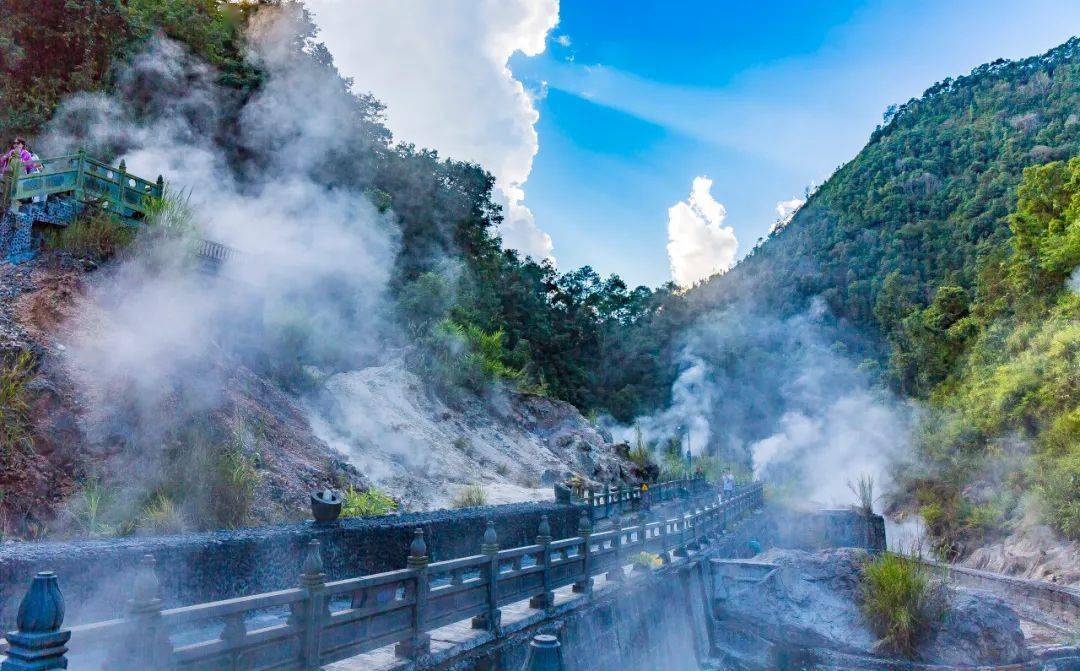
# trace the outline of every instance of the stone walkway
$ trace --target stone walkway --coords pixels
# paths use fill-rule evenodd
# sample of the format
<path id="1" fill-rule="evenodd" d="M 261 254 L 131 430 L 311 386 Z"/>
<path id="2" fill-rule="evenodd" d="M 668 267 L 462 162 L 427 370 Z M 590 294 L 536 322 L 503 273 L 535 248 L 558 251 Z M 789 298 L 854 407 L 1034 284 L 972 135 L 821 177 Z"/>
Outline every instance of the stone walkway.
<path id="1" fill-rule="evenodd" d="M 573 592 L 570 586 L 555 590 L 555 605 L 547 611 L 530 608 L 528 599 L 501 607 L 503 635 L 520 631 L 543 621 L 574 610 L 587 602 L 587 597 Z M 425 666 L 436 665 L 459 656 L 495 640 L 491 633 L 471 628 L 469 619 L 431 631 L 431 656 Z M 413 662 L 396 657 L 393 645 L 382 648 L 325 666 L 325 671 L 411 671 L 417 667 Z M 600 576 L 594 578 L 594 596 L 617 589 L 617 584 Z M 676 565 L 687 560 L 677 559 L 671 563 Z"/>

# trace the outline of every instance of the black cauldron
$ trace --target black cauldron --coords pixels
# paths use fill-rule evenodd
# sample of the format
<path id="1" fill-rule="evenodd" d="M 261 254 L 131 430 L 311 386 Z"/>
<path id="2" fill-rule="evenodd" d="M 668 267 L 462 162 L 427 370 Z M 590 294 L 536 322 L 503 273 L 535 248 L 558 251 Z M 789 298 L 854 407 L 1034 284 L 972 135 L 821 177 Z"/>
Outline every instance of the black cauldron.
<path id="1" fill-rule="evenodd" d="M 312 515 L 316 522 L 331 522 L 337 519 L 341 513 L 342 503 L 342 497 L 339 491 L 330 489 L 326 489 L 311 493 L 310 499 Z"/>

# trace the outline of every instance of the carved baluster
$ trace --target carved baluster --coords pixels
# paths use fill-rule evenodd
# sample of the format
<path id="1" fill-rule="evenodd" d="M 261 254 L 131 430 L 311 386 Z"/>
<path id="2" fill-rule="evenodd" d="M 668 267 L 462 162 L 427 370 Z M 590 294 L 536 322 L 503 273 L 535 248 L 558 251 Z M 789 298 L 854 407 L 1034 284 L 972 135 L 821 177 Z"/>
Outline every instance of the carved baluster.
<path id="1" fill-rule="evenodd" d="M 614 560 L 614 564 L 605 576 L 609 581 L 618 582 L 622 582 L 625 576 L 623 571 L 622 542 L 623 531 L 622 526 L 621 519 L 617 516 L 613 519 L 612 526 L 613 533 L 612 540 Z"/>
<path id="2" fill-rule="evenodd" d="M 4 671 L 67 669 L 66 645 L 71 635 L 70 630 L 61 629 L 65 612 L 65 604 L 54 572 L 40 572 L 34 578 L 19 607 L 17 617 L 17 630 L 6 634 L 8 646 L 7 658 L 0 667 Z"/>
<path id="3" fill-rule="evenodd" d="M 450 584 L 455 586 L 463 584 L 464 581 L 463 576 L 463 569 L 455 569 L 451 571 L 451 579 Z"/>
<path id="4" fill-rule="evenodd" d="M 593 585 L 591 573 L 592 568 L 591 563 L 591 527 L 590 518 L 583 512 L 579 520 L 578 534 L 583 539 L 580 550 L 582 561 L 582 569 L 581 578 L 572 586 L 572 591 L 576 593 L 587 594 L 591 594 Z"/>
<path id="5" fill-rule="evenodd" d="M 427 624 L 427 607 L 429 578 L 428 573 L 429 558 L 422 528 L 417 527 L 414 532 L 414 536 L 407 561 L 407 567 L 416 573 L 413 581 L 415 598 L 411 631 L 406 639 L 398 643 L 395 652 L 398 656 L 414 659 L 430 652 L 430 636 L 426 630 Z"/>
<path id="6" fill-rule="evenodd" d="M 245 613 L 241 612 L 225 615 L 225 623 L 221 633 L 220 638 L 230 658 L 232 671 L 247 671 L 251 666 L 249 656 L 242 649 L 247 632 L 245 622 Z"/>
<path id="7" fill-rule="evenodd" d="M 162 601 L 159 597 L 160 587 L 155 571 L 156 562 L 153 556 L 148 554 L 140 560 L 132 585 L 132 597 L 128 603 L 127 615 L 124 630 L 111 654 L 105 668 L 125 669 L 130 668 L 173 669 L 172 648 L 167 629 L 161 619 Z"/>
<path id="8" fill-rule="evenodd" d="M 306 670 L 316 670 L 320 668 L 321 654 L 321 634 L 325 619 L 328 614 L 328 605 L 324 593 L 326 579 L 319 540 L 313 539 L 308 543 L 299 584 L 306 592 L 302 618 L 303 632 L 301 643 L 301 656 L 302 668 Z"/>
<path id="9" fill-rule="evenodd" d="M 499 547 L 498 540 L 493 521 L 489 519 L 482 538 L 481 553 L 488 557 L 488 562 L 482 573 L 487 583 L 486 608 L 485 612 L 473 618 L 472 627 L 478 629 L 485 629 L 497 635 L 501 624 L 501 612 L 498 607 L 498 581 L 500 566 L 498 555 Z"/>
<path id="10" fill-rule="evenodd" d="M 534 596 L 530 599 L 530 606 L 539 609 L 545 609 L 551 607 L 554 603 L 554 595 L 551 589 L 551 571 L 552 553 L 550 547 L 552 540 L 552 534 L 548 516 L 544 515 L 540 521 L 536 543 L 543 548 L 540 558 L 540 563 L 543 569 L 542 574 L 542 593 Z"/>

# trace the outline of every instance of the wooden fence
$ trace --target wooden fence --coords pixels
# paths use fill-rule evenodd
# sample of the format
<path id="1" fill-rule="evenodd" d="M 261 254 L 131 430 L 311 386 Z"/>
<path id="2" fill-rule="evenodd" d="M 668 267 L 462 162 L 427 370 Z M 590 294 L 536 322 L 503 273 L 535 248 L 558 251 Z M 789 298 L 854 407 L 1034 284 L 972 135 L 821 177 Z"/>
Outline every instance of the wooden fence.
<path id="1" fill-rule="evenodd" d="M 739 489 L 734 497 L 720 502 L 715 495 L 688 500 L 680 514 L 649 522 L 643 510 L 636 524 L 622 528 L 616 516 L 611 529 L 593 533 L 589 514 L 583 509 L 578 536 L 553 540 L 546 516 L 541 520 L 534 545 L 500 550 L 493 523 L 483 532 L 480 554 L 431 563 L 421 528 L 416 528 L 405 569 L 327 582 L 318 541 L 309 542 L 297 588 L 163 610 L 152 556 L 146 555 L 134 573 L 128 612 L 118 619 L 61 630 L 63 606 L 53 573 L 37 575 L 19 611 L 19 631 L 8 634 L 8 660 L 65 660 L 69 640 L 74 649 L 72 659 L 102 660 L 108 669 L 147 669 L 259 671 L 274 669 L 309 670 L 394 643 L 400 657 L 413 658 L 429 651 L 431 630 L 470 618 L 473 627 L 500 633 L 500 607 L 527 599 L 535 609 L 553 606 L 553 590 L 571 585 L 576 593 L 589 594 L 594 576 L 605 574 L 608 580 L 624 580 L 624 568 L 640 552 L 654 553 L 666 564 L 724 531 L 728 524 L 764 504 L 762 486 L 757 482 Z M 62 668 L 51 666 L 10 668 Z"/>

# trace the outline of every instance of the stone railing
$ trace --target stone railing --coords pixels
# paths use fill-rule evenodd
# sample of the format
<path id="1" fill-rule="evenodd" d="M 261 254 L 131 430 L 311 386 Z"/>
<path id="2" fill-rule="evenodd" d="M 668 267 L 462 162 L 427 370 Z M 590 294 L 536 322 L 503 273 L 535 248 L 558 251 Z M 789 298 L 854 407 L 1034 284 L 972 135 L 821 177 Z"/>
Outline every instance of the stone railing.
<path id="1" fill-rule="evenodd" d="M 73 155 L 39 159 L 40 171 L 27 174 L 21 161 L 14 159 L 3 177 L 4 210 L 18 211 L 21 202 L 45 198 L 51 195 L 72 194 L 77 201 L 94 202 L 125 219 L 133 219 L 148 213 L 153 199 L 163 197 L 165 183 L 160 175 L 154 183 L 128 173 L 122 160 L 118 168 L 88 156 L 83 150 Z"/>
<path id="2" fill-rule="evenodd" d="M 609 518 L 613 513 L 620 514 L 638 510 L 646 496 L 650 505 L 697 495 L 708 490 L 711 485 L 703 476 L 669 481 L 648 485 L 647 495 L 640 486 L 622 486 L 615 488 L 606 485 L 600 491 L 586 490 L 576 501 L 587 506 L 592 521 Z"/>
<path id="3" fill-rule="evenodd" d="M 553 605 L 553 590 L 571 585 L 576 593 L 590 594 L 594 577 L 605 573 L 608 580 L 622 581 L 625 567 L 640 552 L 654 553 L 665 563 L 696 549 L 724 531 L 730 523 L 763 505 L 763 486 L 755 482 L 726 501 L 693 499 L 679 514 L 650 522 L 640 514 L 635 525 L 623 527 L 615 516 L 612 529 L 593 533 L 588 513 L 582 510 L 577 536 L 553 540 L 547 517 L 541 517 L 534 544 L 501 550 L 494 525 L 489 522 L 483 534 L 480 554 L 431 563 L 422 528 L 415 529 L 405 569 L 328 582 L 318 539 L 309 542 L 297 587 L 227 600 L 163 610 L 154 557 L 145 555 L 132 578 L 127 613 L 121 618 L 63 630 L 63 603 L 53 573 L 37 575 L 19 610 L 18 631 L 8 635 L 6 653 L 14 668 L 66 668 L 68 642 L 77 668 L 140 669 L 313 669 L 394 643 L 397 656 L 411 659 L 429 653 L 431 630 L 468 619 L 473 627 L 500 634 L 500 607 L 528 599 L 533 608 L 546 609 Z M 47 660 L 55 666 L 18 667 L 19 660 Z"/>

